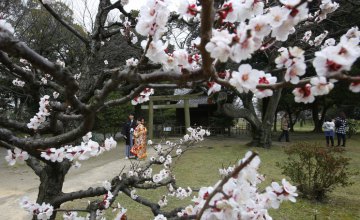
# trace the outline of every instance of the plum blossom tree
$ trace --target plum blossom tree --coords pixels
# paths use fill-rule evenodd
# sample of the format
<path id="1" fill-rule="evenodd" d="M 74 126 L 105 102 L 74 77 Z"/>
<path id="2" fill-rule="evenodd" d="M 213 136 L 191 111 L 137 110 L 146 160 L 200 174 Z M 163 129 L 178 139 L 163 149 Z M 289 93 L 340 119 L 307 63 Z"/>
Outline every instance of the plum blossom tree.
<path id="1" fill-rule="evenodd" d="M 271 219 L 267 209 L 278 208 L 280 203 L 286 200 L 295 201 L 296 188 L 283 179 L 281 184 L 273 183 L 262 193 L 257 186 L 264 178 L 256 172 L 261 161 L 256 153 L 249 152 L 237 165 L 220 171 L 225 176 L 213 186 L 201 188 L 192 205 L 166 212 L 161 208 L 168 203 L 166 196 L 175 196 L 181 199 L 192 195 L 192 189 L 178 186 L 171 172 L 172 161 L 210 133 L 202 128 L 189 128 L 188 133 L 177 143 L 168 141 L 164 144 L 153 144 L 157 155 L 139 166 L 123 172 L 100 187 L 68 193 L 61 192 L 65 177 L 71 166 L 79 166 L 79 161 L 90 159 L 116 147 L 116 142 L 110 137 L 101 144 L 91 139 L 96 115 L 103 110 L 130 102 L 136 104 L 147 101 L 154 89 L 203 86 L 210 84 L 210 94 L 226 87 L 239 94 L 256 94 L 258 98 L 275 97 L 269 107 L 276 108 L 282 87 L 293 87 L 296 102 L 313 102 L 314 96 L 327 94 L 333 87 L 333 80 L 348 81 L 350 91 L 359 92 L 360 77 L 346 74 L 360 55 L 360 32 L 357 27 L 352 27 L 343 34 L 339 40 L 328 40 L 322 43 L 326 36 L 317 37 L 312 43 L 316 51 L 313 59 L 307 59 L 305 48 L 285 44 L 298 29 L 306 30 L 311 25 L 324 20 L 340 6 L 331 0 L 323 0 L 316 10 L 310 13 L 308 1 L 304 0 L 261 1 L 257 0 L 231 1 L 215 1 L 211 0 L 191 1 L 150 0 L 141 8 L 137 18 L 123 9 L 127 1 L 100 0 L 92 32 L 86 37 L 53 10 L 54 0 L 39 0 L 42 6 L 85 46 L 87 53 L 82 70 L 66 65 L 62 59 L 50 60 L 17 39 L 19 34 L 5 19 L 0 19 L 0 61 L 3 67 L 9 70 L 9 81 L 25 90 L 36 89 L 41 96 L 37 114 L 26 121 L 19 121 L 8 118 L 0 118 L 0 146 L 9 149 L 6 159 L 10 165 L 17 161 L 25 161 L 40 178 L 39 194 L 36 203 L 23 198 L 21 206 L 37 219 L 55 219 L 58 212 L 64 212 L 63 219 L 85 219 L 74 212 L 59 208 L 64 203 L 83 198 L 103 196 L 101 200 L 92 200 L 88 206 L 78 210 L 88 213 L 87 219 L 99 219 L 105 209 L 118 209 L 117 219 L 124 219 L 126 214 L 124 204 L 115 205 L 114 201 L 120 192 L 151 209 L 156 219 Z M 161 37 L 168 31 L 167 26 L 175 19 L 182 19 L 188 25 L 198 24 L 199 38 L 186 48 L 169 48 L 169 42 Z M 129 44 L 143 52 L 139 57 L 128 57 L 118 64 L 100 58 L 106 40 L 119 34 L 125 35 Z M 158 202 L 153 202 L 136 194 L 136 189 L 151 189 L 166 186 L 170 192 Z M 253 66 L 250 60 L 259 53 L 267 53 L 278 50 L 272 56 L 273 69 L 261 69 Z M 108 14 L 115 9 L 126 18 L 125 22 L 112 25 L 107 22 Z M 219 69 L 222 64 L 231 61 L 239 64 L 238 69 L 224 74 Z M 304 77 L 308 65 L 314 65 L 317 77 Z M 107 100 L 112 91 L 129 91 L 116 99 Z M 165 166 L 159 173 L 153 174 L 152 167 L 155 163 Z M 262 125 L 271 127 L 271 113 Z M 23 66 L 19 59 L 26 60 L 28 68 Z M 47 78 L 39 83 L 38 74 Z M 306 33 L 305 40 L 312 38 Z"/>
<path id="2" fill-rule="evenodd" d="M 356 22 L 350 22 L 353 20 L 358 22 L 359 18 L 355 15 L 358 11 L 352 2 L 344 2 L 340 5 L 332 1 L 313 1 L 308 3 L 310 15 L 296 26 L 294 33 L 288 35 L 287 41 L 264 41 L 273 45 L 267 49 L 264 44 L 263 52 L 253 53 L 251 58 L 246 62 L 252 64 L 252 66 L 269 72 L 276 77 L 278 82 L 284 81 L 289 88 L 282 92 L 282 86 L 277 87 L 269 98 L 261 98 L 255 93 L 251 91 L 247 93 L 237 94 L 241 99 L 245 109 L 234 108 L 230 103 L 223 106 L 224 113 L 232 117 L 238 117 L 245 118 L 252 126 L 253 139 L 249 144 L 254 146 L 271 147 L 271 140 L 272 126 L 280 96 L 295 86 L 300 79 L 307 79 L 318 75 L 311 62 L 315 59 L 317 51 L 329 46 L 334 46 L 347 31 L 353 27 Z M 261 103 L 262 109 L 262 115 L 257 115 L 255 111 L 256 107 L 252 101 L 255 97 L 258 99 L 257 103 Z M 315 106 L 319 101 L 325 99 L 320 95 L 316 95 L 312 104 L 310 105 Z M 294 57 L 287 57 L 288 50 L 293 50 Z M 350 75 L 357 75 L 356 70 L 346 73 Z M 351 17 L 343 17 L 345 10 Z M 321 128 L 321 118 L 319 123 L 320 127 L 316 126 L 316 128 Z M 289 1 L 288 3 L 283 3 L 289 5 L 294 4 Z M 295 100 L 302 101 L 301 96 Z M 323 107 L 324 113 L 328 107 Z M 340 6 L 342 10 L 335 10 Z M 331 20 L 321 18 L 327 18 L 331 17 Z M 341 83 L 336 83 L 339 85 L 345 85 Z M 331 85 L 334 81 L 328 82 Z M 323 86 L 324 91 L 328 90 Z M 302 93 L 294 93 L 299 95 Z M 252 19 L 248 22 L 251 23 Z M 315 17 L 321 15 L 320 17 Z"/>

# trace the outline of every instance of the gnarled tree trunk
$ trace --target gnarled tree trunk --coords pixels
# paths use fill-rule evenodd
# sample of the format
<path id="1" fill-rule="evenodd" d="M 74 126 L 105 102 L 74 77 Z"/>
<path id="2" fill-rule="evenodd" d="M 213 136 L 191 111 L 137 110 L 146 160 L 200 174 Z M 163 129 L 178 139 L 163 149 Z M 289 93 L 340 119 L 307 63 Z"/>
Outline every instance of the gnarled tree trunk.
<path id="1" fill-rule="evenodd" d="M 235 118 L 243 118 L 248 121 L 251 125 L 252 129 L 252 139 L 250 143 L 247 144 L 250 146 L 269 148 L 272 144 L 272 129 L 274 122 L 275 113 L 281 96 L 281 89 L 280 89 L 276 91 L 275 90 L 273 96 L 269 100 L 265 109 L 266 109 L 261 120 L 257 117 L 252 101 L 252 96 L 246 95 L 241 96 L 243 103 L 245 108 L 241 109 L 237 109 L 231 104 L 224 104 L 222 108 L 223 112 L 228 116 Z"/>
<path id="2" fill-rule="evenodd" d="M 43 168 L 39 176 L 40 178 L 40 183 L 37 201 L 35 201 L 39 204 L 45 203 L 49 203 L 53 206 L 54 210 L 59 208 L 61 204 L 57 204 L 53 202 L 55 198 L 63 193 L 62 189 L 65 178 L 65 176 L 72 165 L 68 162 L 64 162 L 60 163 L 48 164 Z M 56 216 L 56 212 L 54 211 L 52 217 L 49 219 L 53 220 Z M 36 219 L 35 215 L 33 219 Z"/>

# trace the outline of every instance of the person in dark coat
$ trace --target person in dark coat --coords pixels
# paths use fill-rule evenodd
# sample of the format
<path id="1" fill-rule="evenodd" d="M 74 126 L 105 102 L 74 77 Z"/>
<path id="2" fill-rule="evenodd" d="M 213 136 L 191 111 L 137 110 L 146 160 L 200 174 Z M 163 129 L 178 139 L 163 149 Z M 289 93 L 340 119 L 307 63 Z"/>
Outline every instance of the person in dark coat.
<path id="1" fill-rule="evenodd" d="M 338 142 L 337 146 L 339 146 L 341 145 L 341 139 L 343 144 L 341 146 L 344 147 L 345 147 L 346 139 L 346 131 L 348 127 L 348 125 L 345 114 L 344 112 L 341 112 L 339 116 L 335 120 L 335 132 L 337 136 L 337 142 Z"/>
<path id="2" fill-rule="evenodd" d="M 133 145 L 133 134 L 135 127 L 136 129 L 137 123 L 136 125 L 136 120 L 134 120 L 134 116 L 131 112 L 128 117 L 129 117 L 129 119 L 123 126 L 122 134 L 124 135 L 125 143 L 125 159 L 133 158 L 135 157 L 130 151 Z"/>

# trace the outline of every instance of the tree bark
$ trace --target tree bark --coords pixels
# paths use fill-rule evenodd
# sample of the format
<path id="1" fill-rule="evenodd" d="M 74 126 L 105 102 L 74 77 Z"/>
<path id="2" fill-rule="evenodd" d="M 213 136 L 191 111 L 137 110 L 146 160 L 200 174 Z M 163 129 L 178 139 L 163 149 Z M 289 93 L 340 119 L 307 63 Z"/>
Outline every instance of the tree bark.
<path id="1" fill-rule="evenodd" d="M 273 130 L 275 133 L 277 130 L 277 116 L 278 112 L 276 109 L 274 117 Z"/>
<path id="2" fill-rule="evenodd" d="M 272 144 L 272 129 L 274 122 L 274 118 L 275 114 L 281 95 L 282 88 L 275 91 L 274 92 L 273 96 L 269 99 L 261 121 L 257 116 L 252 101 L 252 94 L 240 94 L 239 96 L 241 99 L 245 108 L 241 109 L 237 109 L 231 104 L 223 104 L 223 110 L 224 114 L 230 117 L 237 118 L 243 118 L 248 121 L 251 125 L 252 140 L 247 145 L 251 146 L 269 148 Z"/>
<path id="3" fill-rule="evenodd" d="M 40 204 L 44 203 L 49 203 L 56 209 L 60 208 L 61 204 L 53 203 L 56 197 L 62 194 L 62 189 L 65 178 L 65 174 L 66 175 L 71 166 L 70 162 L 65 161 L 60 164 L 60 163 L 47 164 L 39 175 L 40 179 L 40 183 L 38 195 L 36 203 Z M 56 212 L 54 211 L 52 216 L 51 216 L 50 220 L 54 220 L 56 217 Z M 37 219 L 35 215 L 33 219 Z"/>
<path id="4" fill-rule="evenodd" d="M 320 113 L 319 105 L 318 101 L 315 101 L 312 106 L 312 116 L 314 124 L 314 127 L 313 132 L 321 133 L 322 131 L 322 123 L 323 117 L 319 118 L 319 111 Z"/>
<path id="5" fill-rule="evenodd" d="M 262 119 L 262 130 L 263 130 L 260 142 L 257 145 L 265 148 L 270 148 L 272 144 L 272 127 L 274 123 L 274 120 L 276 111 L 281 95 L 282 89 L 279 89 L 275 91 L 269 100 L 264 116 Z"/>
<path id="6" fill-rule="evenodd" d="M 237 118 L 243 118 L 251 124 L 252 141 L 247 144 L 252 146 L 255 144 L 259 142 L 262 131 L 261 121 L 257 118 L 256 114 L 250 110 L 244 108 L 240 109 L 236 109 L 232 104 L 227 103 L 222 106 L 222 110 L 224 114 L 230 117 Z"/>

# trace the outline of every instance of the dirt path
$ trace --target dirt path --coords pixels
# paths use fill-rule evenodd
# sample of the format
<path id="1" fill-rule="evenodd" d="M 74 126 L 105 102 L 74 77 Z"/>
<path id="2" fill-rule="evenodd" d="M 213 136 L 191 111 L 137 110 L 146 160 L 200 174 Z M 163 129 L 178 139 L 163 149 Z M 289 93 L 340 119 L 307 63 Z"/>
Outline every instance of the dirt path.
<path id="1" fill-rule="evenodd" d="M 39 178 L 34 174 L 30 168 L 25 165 L 15 165 L 13 168 L 8 166 L 4 158 L 7 150 L 0 148 L 0 220 L 12 220 L 31 219 L 23 209 L 19 205 L 19 201 L 23 196 L 27 196 L 33 201 L 36 199 L 39 185 Z M 119 145 L 117 148 L 98 157 L 82 162 L 82 166 L 78 169 L 71 169 L 68 174 L 64 184 L 63 191 L 68 192 L 74 191 L 82 189 L 86 189 L 91 186 L 100 186 L 104 180 L 109 180 L 120 172 L 124 166 L 128 168 L 131 164 L 129 160 L 124 160 L 123 146 Z M 150 150 L 149 155 L 150 156 L 154 153 Z"/>

